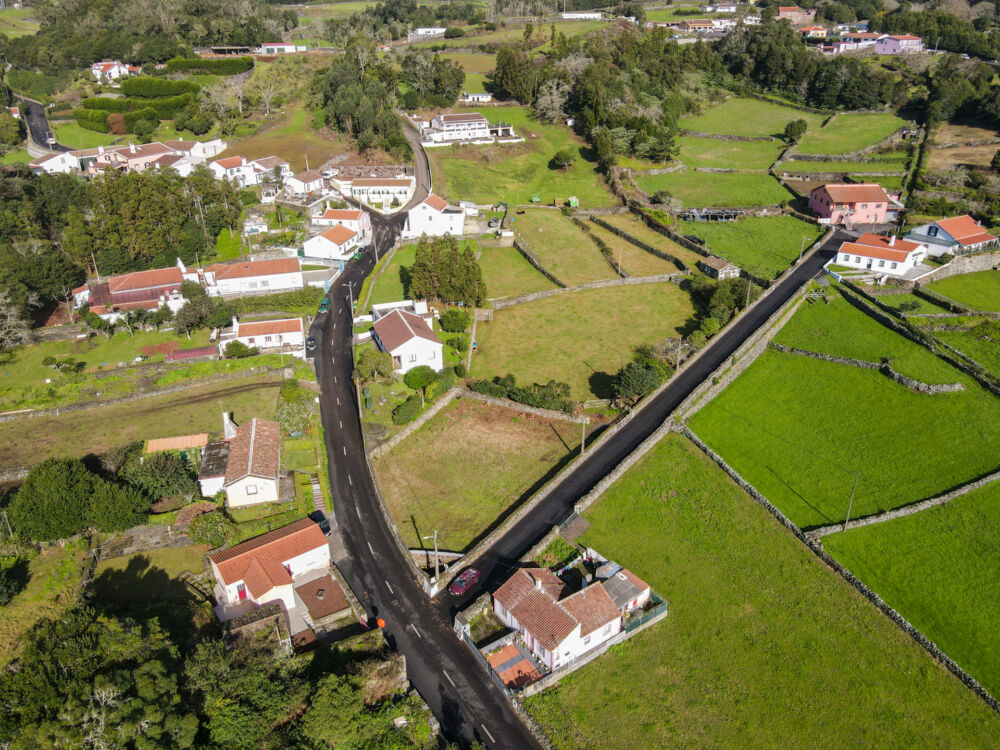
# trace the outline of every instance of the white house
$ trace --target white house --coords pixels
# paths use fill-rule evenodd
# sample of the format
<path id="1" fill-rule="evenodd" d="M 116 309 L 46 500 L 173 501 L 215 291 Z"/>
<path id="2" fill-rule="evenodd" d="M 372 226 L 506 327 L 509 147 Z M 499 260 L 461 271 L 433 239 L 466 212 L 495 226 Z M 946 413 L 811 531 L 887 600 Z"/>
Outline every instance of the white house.
<path id="1" fill-rule="evenodd" d="M 284 54 L 288 54 L 304 52 L 308 52 L 308 47 L 304 45 L 297 45 L 293 43 L 262 43 L 257 54 L 267 55 Z"/>
<path id="2" fill-rule="evenodd" d="M 913 35 L 887 35 L 879 37 L 875 44 L 875 54 L 881 54 L 894 55 L 923 52 L 924 50 L 924 44 L 921 37 Z"/>
<path id="3" fill-rule="evenodd" d="M 923 243 L 928 249 L 929 254 L 937 256 L 947 253 L 956 254 L 977 252 L 996 247 L 998 238 L 984 230 L 980 223 L 967 214 L 943 219 L 918 226 L 908 231 L 906 238 L 915 242 Z"/>
<path id="4" fill-rule="evenodd" d="M 232 323 L 232 329 L 219 335 L 218 348 L 220 356 L 224 356 L 226 347 L 230 342 L 238 341 L 251 348 L 257 348 L 263 353 L 284 351 L 298 357 L 304 357 L 305 332 L 301 318 L 241 322 L 234 316 Z"/>
<path id="5" fill-rule="evenodd" d="M 303 243 L 303 253 L 305 257 L 335 261 L 339 261 L 342 270 L 345 261 L 349 259 L 359 246 L 359 237 L 357 232 L 343 225 L 336 225 L 307 240 Z"/>
<path id="6" fill-rule="evenodd" d="M 226 297 L 250 294 L 272 293 L 297 290 L 304 286 L 300 263 L 298 257 L 251 261 L 240 261 L 233 263 L 216 263 L 205 267 L 202 276 L 202 283 L 209 295 Z"/>
<path id="7" fill-rule="evenodd" d="M 927 256 L 927 247 L 923 244 L 898 239 L 894 236 L 888 237 L 867 233 L 862 235 L 856 241 L 843 243 L 833 264 L 850 268 L 871 271 L 877 275 L 902 276 L 918 265 Z"/>
<path id="8" fill-rule="evenodd" d="M 357 234 L 356 243 L 357 247 L 366 247 L 371 244 L 373 238 L 371 220 L 368 213 L 359 209 L 341 209 L 327 208 L 323 214 L 312 217 L 311 223 L 316 226 L 328 227 L 343 226 Z"/>
<path id="9" fill-rule="evenodd" d="M 331 563 L 330 550 L 326 538 L 317 524 L 307 517 L 210 555 L 209 559 L 216 582 L 215 592 L 217 601 L 222 605 L 234 607 L 244 603 L 260 606 L 277 602 L 286 613 L 296 608 L 294 593 L 296 583 L 319 571 L 327 571 Z"/>
<path id="10" fill-rule="evenodd" d="M 424 134 L 425 138 L 434 143 L 440 143 L 470 141 L 487 141 L 492 139 L 490 125 L 485 116 L 479 113 L 445 113 L 434 116 Z"/>
<path id="11" fill-rule="evenodd" d="M 257 173 L 252 164 L 248 163 L 243 156 L 233 156 L 210 162 L 208 166 L 217 180 L 228 180 L 240 188 L 257 184 Z"/>
<path id="12" fill-rule="evenodd" d="M 726 18 L 711 19 L 713 30 L 724 31 L 735 29 L 737 23 L 736 19 Z"/>
<path id="13" fill-rule="evenodd" d="M 597 570 L 597 577 L 619 611 L 623 614 L 641 609 L 651 600 L 651 587 L 632 572 L 615 563 L 608 563 Z"/>
<path id="14" fill-rule="evenodd" d="M 106 61 L 94 62 L 91 66 L 91 72 L 97 82 L 107 84 L 111 83 L 129 75 L 129 68 L 118 60 L 113 61 Z"/>
<path id="15" fill-rule="evenodd" d="M 411 198 L 416 183 L 412 177 L 401 177 L 397 178 L 356 178 L 351 181 L 346 195 L 364 204 L 378 209 L 385 213 L 390 213 L 404 206 Z"/>
<path id="16" fill-rule="evenodd" d="M 442 343 L 425 320 L 417 315 L 401 310 L 394 310 L 373 323 L 373 340 L 380 349 L 391 355 L 394 371 L 403 374 L 418 366 L 426 365 L 439 372 L 444 368 Z"/>
<path id="17" fill-rule="evenodd" d="M 267 156 L 251 161 L 250 164 L 260 171 L 258 179 L 258 183 L 277 178 L 283 181 L 292 175 L 292 171 L 288 162 L 276 156 Z"/>
<path id="18" fill-rule="evenodd" d="M 450 205 L 444 200 L 431 192 L 425 200 L 408 211 L 402 234 L 404 238 L 419 237 L 423 235 L 434 236 L 441 236 L 448 234 L 455 236 L 463 234 L 465 213 L 461 207 Z"/>
<path id="19" fill-rule="evenodd" d="M 749 15 L 742 18 L 742 24 L 747 26 L 751 26 L 760 25 L 762 21 L 762 17 L 758 15 Z"/>
<path id="20" fill-rule="evenodd" d="M 565 12 L 561 13 L 561 18 L 564 20 L 600 20 L 604 17 L 601 12 L 593 11 L 578 11 L 576 12 Z"/>
<path id="21" fill-rule="evenodd" d="M 463 91 L 461 102 L 474 104 L 483 103 L 488 103 L 492 102 L 493 98 L 492 94 L 483 92 L 481 93 L 469 93 Z"/>
<path id="22" fill-rule="evenodd" d="M 324 186 L 323 179 L 321 173 L 313 170 L 299 173 L 291 176 L 285 179 L 285 186 L 286 190 L 289 194 L 303 196 L 310 193 L 322 191 Z"/>
<path id="23" fill-rule="evenodd" d="M 412 31 L 412 35 L 419 37 L 430 37 L 443 35 L 447 32 L 447 27 L 418 27 Z"/>
<path id="24" fill-rule="evenodd" d="M 603 585 L 590 585 L 566 597 L 567 586 L 549 570 L 541 568 L 521 568 L 493 594 L 493 608 L 496 615 L 505 625 L 521 634 L 532 653 L 551 671 L 570 664 L 583 654 L 598 647 L 622 631 L 622 614 Z"/>
<path id="25" fill-rule="evenodd" d="M 699 260 L 697 264 L 700 270 L 712 278 L 720 280 L 739 278 L 741 270 L 739 267 L 732 263 L 716 256 L 708 256 Z"/>

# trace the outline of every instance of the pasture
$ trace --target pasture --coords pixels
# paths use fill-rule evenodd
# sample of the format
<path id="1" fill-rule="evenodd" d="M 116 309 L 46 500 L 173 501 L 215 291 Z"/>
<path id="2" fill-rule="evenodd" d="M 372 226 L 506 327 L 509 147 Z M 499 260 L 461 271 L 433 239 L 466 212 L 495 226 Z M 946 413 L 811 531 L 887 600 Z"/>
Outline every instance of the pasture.
<path id="1" fill-rule="evenodd" d="M 467 74 L 474 73 L 486 74 L 492 72 L 495 68 L 496 58 L 496 54 L 474 53 L 439 53 L 442 58 L 452 60 L 458 63 Z"/>
<path id="2" fill-rule="evenodd" d="M 929 170 L 951 170 L 958 166 L 968 166 L 989 167 L 996 150 L 996 144 L 989 142 L 997 136 L 997 131 L 983 127 L 946 123 L 937 127 L 929 151 L 927 165 Z M 940 148 L 945 144 L 954 144 L 949 148 Z"/>
<path id="3" fill-rule="evenodd" d="M 241 140 L 229 143 L 229 147 L 218 158 L 241 155 L 250 160 L 275 155 L 289 162 L 294 173 L 304 170 L 307 158 L 311 168 L 316 169 L 329 158 L 351 150 L 349 139 L 338 135 L 339 140 L 324 140 L 312 127 L 312 115 L 301 103 L 290 104 L 274 124 L 263 128 L 253 135 Z"/>
<path id="4" fill-rule="evenodd" d="M 837 114 L 823 129 L 808 132 L 798 144 L 795 150 L 800 153 L 821 155 L 851 153 L 876 144 L 880 142 L 908 123 L 906 120 L 890 113 L 858 114 Z"/>
<path id="5" fill-rule="evenodd" d="M 101 133 L 82 128 L 74 121 L 54 121 L 50 123 L 57 141 L 61 144 L 73 149 L 95 148 L 99 146 L 107 146 L 116 143 L 121 137 L 108 133 Z"/>
<path id="6" fill-rule="evenodd" d="M 483 247 L 479 262 L 490 299 L 521 295 L 555 288 L 555 285 L 538 271 L 513 247 Z"/>
<path id="7" fill-rule="evenodd" d="M 792 216 L 775 216 L 771 217 L 748 217 L 732 222 L 678 222 L 678 232 L 698 236 L 706 241 L 706 246 L 716 254 L 738 265 L 753 274 L 768 279 L 777 277 L 796 261 L 803 247 L 807 250 L 824 232 L 823 228 Z"/>
<path id="8" fill-rule="evenodd" d="M 675 257 L 693 269 L 698 260 L 704 257 L 686 248 L 647 226 L 642 219 L 629 211 L 628 213 L 607 215 L 600 217 L 607 223 L 624 230 L 637 239 L 646 243 Z"/>
<path id="9" fill-rule="evenodd" d="M 993 270 L 990 270 L 952 276 L 941 280 L 932 282 L 928 285 L 930 289 L 974 310 L 985 311 L 1000 311 L 1000 272 Z"/>
<path id="10" fill-rule="evenodd" d="M 936 331 L 932 334 L 940 340 L 953 347 L 972 359 L 996 377 L 1000 377 L 1000 342 L 993 340 L 987 335 L 981 335 L 968 331 Z"/>
<path id="11" fill-rule="evenodd" d="M 631 358 L 637 345 L 662 341 L 687 329 L 694 311 L 690 297 L 676 285 L 665 282 L 652 284 L 571 292 L 497 311 L 492 322 L 479 324 L 477 330 L 478 351 L 472 357 L 472 377 L 481 378 L 514 374 L 519 383 L 546 383 L 551 379 L 568 383 L 574 400 L 611 397 L 611 377 Z"/>
<path id="12" fill-rule="evenodd" d="M 819 129 L 826 116 L 807 113 L 777 104 L 748 98 L 744 99 L 734 97 L 721 104 L 706 110 L 699 115 L 682 117 L 679 123 L 680 127 L 697 132 L 754 137 L 781 137 L 788 122 L 800 119 L 806 120 L 810 131 Z"/>
<path id="13" fill-rule="evenodd" d="M 0 34 L 12 39 L 18 37 L 36 34 L 39 29 L 39 23 L 33 17 L 36 11 L 32 8 L 7 8 L 0 11 Z"/>
<path id="14" fill-rule="evenodd" d="M 676 159 L 690 167 L 706 167 L 751 170 L 765 170 L 773 164 L 784 145 L 777 141 L 731 141 L 685 136 L 677 139 L 680 151 Z"/>
<path id="15" fill-rule="evenodd" d="M 894 158 L 869 162 L 837 161 L 797 161 L 793 159 L 783 162 L 775 171 L 796 174 L 825 173 L 833 173 L 837 172 L 854 173 L 876 172 L 880 173 L 905 174 L 908 155 L 902 154 Z"/>
<path id="16" fill-rule="evenodd" d="M 635 180 L 640 189 L 651 195 L 660 190 L 665 190 L 682 202 L 684 207 L 741 207 L 779 205 L 787 202 L 794 197 L 783 185 L 770 175 L 761 173 L 712 173 L 688 171 L 658 175 L 635 172 Z"/>
<path id="17" fill-rule="evenodd" d="M 541 262 L 542 266 L 567 286 L 574 286 L 595 280 L 617 278 L 616 273 L 590 237 L 559 211 L 538 209 L 526 211 L 523 215 L 510 216 L 515 233 L 521 235 Z"/>
<path id="18" fill-rule="evenodd" d="M 436 193 L 452 200 L 469 200 L 483 205 L 504 201 L 512 205 L 528 205 L 533 194 L 538 194 L 542 202 L 549 204 L 554 200 L 562 202 L 571 196 L 577 196 L 581 207 L 611 206 L 615 201 L 596 169 L 596 165 L 585 143 L 565 126 L 542 123 L 533 119 L 530 108 L 521 107 L 504 107 L 462 111 L 479 111 L 492 122 L 504 121 L 513 125 L 518 135 L 525 138 L 525 143 L 458 146 L 447 146 L 428 150 Z M 549 163 L 555 152 L 569 147 L 577 156 L 574 162 L 568 169 L 551 169 Z"/>
<path id="19" fill-rule="evenodd" d="M 408 289 L 409 269 L 413 266 L 417 244 L 408 244 L 397 248 L 391 258 L 384 256 L 370 275 L 366 278 L 361 291 L 358 295 L 359 305 L 358 315 L 367 313 L 372 305 L 404 300 Z M 371 290 L 365 311 L 360 310 L 360 304 L 365 300 L 365 291 L 370 286 Z"/>
<path id="20" fill-rule="evenodd" d="M 620 265 L 629 276 L 633 277 L 657 275 L 677 272 L 677 267 L 669 261 L 660 258 L 640 248 L 610 231 L 592 222 L 588 222 L 588 226 L 592 235 L 602 241 L 611 249 L 615 265 Z"/>
<path id="21" fill-rule="evenodd" d="M 440 549 L 458 551 L 466 548 L 491 525 L 526 499 L 554 471 L 572 457 L 581 437 L 579 424 L 545 419 L 467 399 L 455 400 L 420 428 L 373 463 L 388 508 L 405 542 L 411 547 L 433 548 L 433 544 L 420 539 L 438 529 Z"/>
<path id="22" fill-rule="evenodd" d="M 1000 557 L 996 553 L 996 540 L 1000 531 L 1000 484 L 993 483 L 961 498 L 907 517 L 827 536 L 822 540 L 827 550 L 985 686 L 994 695 L 1000 694 L 1000 623 L 995 616 L 995 603 L 1000 600 Z"/>
<path id="23" fill-rule="evenodd" d="M 1000 718 L 829 569 L 680 435 L 669 435 L 612 487 L 585 515 L 591 526 L 580 540 L 635 572 L 671 603 L 668 617 L 527 701 L 527 707 L 558 748 L 735 747 L 904 747 L 993 745 L 1000 728 Z"/>

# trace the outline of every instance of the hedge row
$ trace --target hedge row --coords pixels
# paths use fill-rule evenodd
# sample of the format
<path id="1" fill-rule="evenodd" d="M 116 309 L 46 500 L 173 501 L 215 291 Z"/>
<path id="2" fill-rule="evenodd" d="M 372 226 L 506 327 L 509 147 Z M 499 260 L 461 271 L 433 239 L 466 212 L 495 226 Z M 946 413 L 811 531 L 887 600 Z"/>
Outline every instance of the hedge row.
<path id="1" fill-rule="evenodd" d="M 254 63 L 252 57 L 200 58 L 176 58 L 166 62 L 167 71 L 171 73 L 178 72 L 190 72 L 195 71 L 225 75 L 234 75 L 252 70 Z"/>
<path id="2" fill-rule="evenodd" d="M 200 90 L 200 86 L 196 82 L 183 80 L 171 80 L 162 78 L 146 77 L 132 77 L 123 79 L 120 85 L 121 92 L 127 96 L 142 98 L 158 98 L 175 96 L 183 94 L 197 94 Z"/>
<path id="3" fill-rule="evenodd" d="M 87 109 L 76 109 L 73 113 L 74 118 L 80 127 L 93 131 L 103 133 L 108 133 L 110 129 L 107 123 L 107 118 L 108 114 L 107 111 Z"/>
<path id="4" fill-rule="evenodd" d="M 150 108 L 156 112 L 160 119 L 173 119 L 177 112 L 188 107 L 193 101 L 193 94 L 187 93 L 158 99 L 117 99 L 102 97 L 84 99 L 81 106 L 85 109 L 124 113 Z"/>

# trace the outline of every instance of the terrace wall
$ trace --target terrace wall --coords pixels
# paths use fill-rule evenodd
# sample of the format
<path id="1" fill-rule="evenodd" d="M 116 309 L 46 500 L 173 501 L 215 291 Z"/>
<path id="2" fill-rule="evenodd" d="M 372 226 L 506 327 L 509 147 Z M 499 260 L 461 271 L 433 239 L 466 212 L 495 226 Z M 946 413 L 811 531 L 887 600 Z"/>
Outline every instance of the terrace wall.
<path id="1" fill-rule="evenodd" d="M 664 260 L 674 263 L 681 271 L 686 273 L 690 271 L 686 264 L 678 258 L 654 247 L 633 236 L 625 230 L 611 224 L 591 214 L 590 220 L 596 224 L 631 243 L 632 244 L 649 253 Z"/>
<path id="2" fill-rule="evenodd" d="M 986 253 L 958 256 L 948 263 L 937 268 L 922 279 L 923 284 L 957 275 L 981 271 L 994 270 L 1000 263 L 1000 251 Z"/>
<path id="3" fill-rule="evenodd" d="M 373 458 L 378 458 L 386 453 L 422 426 L 439 412 L 460 394 L 462 389 L 458 387 L 453 387 L 443 395 L 403 429 L 381 444 L 371 450 L 369 455 Z"/>
<path id="4" fill-rule="evenodd" d="M 563 287 L 556 289 L 545 290 L 529 294 L 512 297 L 500 298 L 492 301 L 494 311 L 503 309 L 539 300 L 562 294 L 604 288 L 644 284 L 672 282 L 680 284 L 680 274 L 660 274 L 658 275 L 600 280 L 583 284 L 573 287 Z"/>
<path id="5" fill-rule="evenodd" d="M 458 390 L 457 395 L 462 398 L 467 398 L 502 408 L 514 410 L 540 417 L 549 420 L 557 420 L 567 422 L 589 424 L 591 419 L 586 416 L 580 416 L 569 414 L 564 412 L 534 407 L 516 402 L 508 399 L 499 398 L 476 392 L 464 387 L 460 387 L 452 390 Z"/>

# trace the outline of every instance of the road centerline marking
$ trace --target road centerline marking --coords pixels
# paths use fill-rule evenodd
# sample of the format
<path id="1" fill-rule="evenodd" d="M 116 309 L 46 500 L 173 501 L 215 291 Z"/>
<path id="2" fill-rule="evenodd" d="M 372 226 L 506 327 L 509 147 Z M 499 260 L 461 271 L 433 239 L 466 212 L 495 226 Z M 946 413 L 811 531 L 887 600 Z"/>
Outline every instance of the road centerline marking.
<path id="1" fill-rule="evenodd" d="M 483 730 L 489 738 L 491 742 L 496 743 L 495 739 L 484 724 L 480 724 Z"/>
<path id="2" fill-rule="evenodd" d="M 374 551 L 373 549 L 370 541 L 367 541 L 367 544 L 370 551 L 372 555 L 374 555 Z"/>
<path id="3" fill-rule="evenodd" d="M 447 671 L 443 670 L 443 673 L 453 687 L 456 687 L 456 685 L 452 679 Z"/>
<path id="4" fill-rule="evenodd" d="M 391 595 L 394 595 L 394 592 L 391 586 L 388 581 L 384 579 L 385 584 Z"/>
<path id="5" fill-rule="evenodd" d="M 413 631 L 417 636 L 419 638 L 422 640 L 422 636 L 416 627 L 411 622 L 409 626 L 410 627 L 411 627 Z"/>

